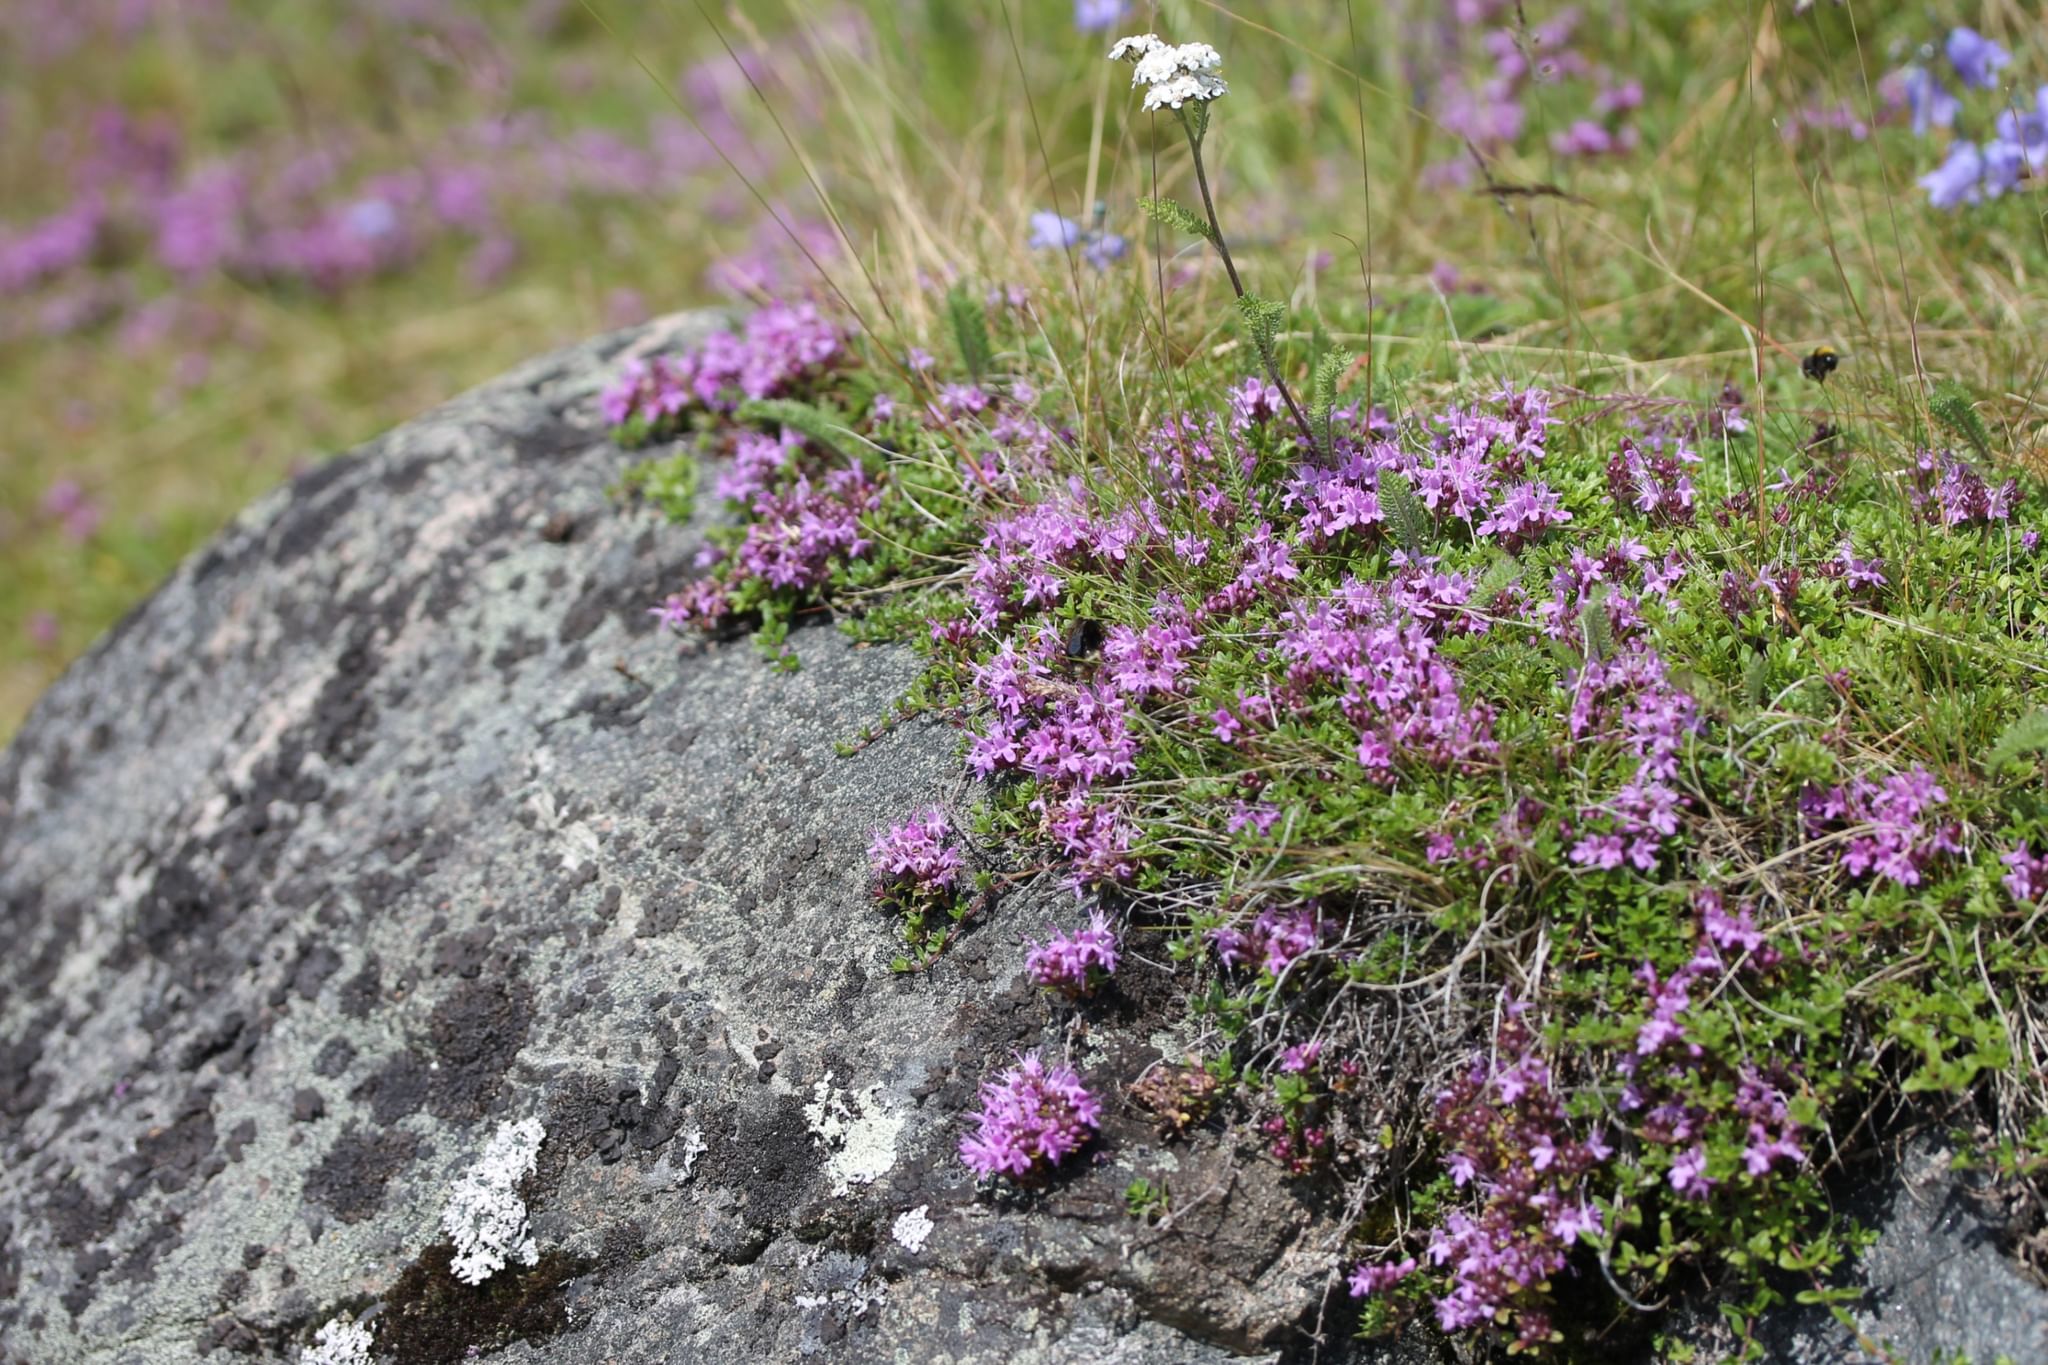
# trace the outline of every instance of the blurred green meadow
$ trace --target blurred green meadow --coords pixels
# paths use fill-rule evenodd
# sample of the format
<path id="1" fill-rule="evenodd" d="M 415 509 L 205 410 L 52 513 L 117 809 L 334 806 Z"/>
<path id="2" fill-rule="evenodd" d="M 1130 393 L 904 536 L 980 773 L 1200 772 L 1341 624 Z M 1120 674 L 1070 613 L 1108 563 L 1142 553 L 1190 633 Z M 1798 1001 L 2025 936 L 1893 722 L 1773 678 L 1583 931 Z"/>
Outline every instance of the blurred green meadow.
<path id="1" fill-rule="evenodd" d="M 277 481 L 543 349 L 681 306 L 813 293 L 852 308 L 899 346 L 915 345 L 953 280 L 1032 291 L 1048 307 L 1187 296 L 1230 345 L 1221 283 L 1197 250 L 1146 225 L 1136 200 L 1154 193 L 1193 197 L 1172 128 L 1140 115 L 1103 53 L 1116 34 L 1149 29 L 1221 48 L 1233 91 L 1207 150 L 1241 265 L 1255 287 L 1312 314 L 1370 319 L 1358 346 L 1380 374 L 1422 382 L 1533 378 L 1593 392 L 1694 399 L 1733 384 L 1774 432 L 1850 424 L 1912 438 L 1936 379 L 1968 385 L 1998 443 L 2024 456 L 2041 444 L 2045 240 L 2038 174 L 2048 162 L 2048 33 L 2038 9 L 2013 3 L 1920 7 L 1717 0 L 1344 3 L 1068 0 L 695 4 L 307 0 L 292 7 L 214 0 L 11 0 L 0 26 L 0 736 L 10 732 L 48 681 L 242 505 Z M 1801 377 L 1801 360 L 1823 342 L 1843 358 L 1825 386 Z M 2009 57 L 1989 64 L 1952 44 L 1961 24 Z M 1133 336 L 1128 364 L 1157 362 Z"/>

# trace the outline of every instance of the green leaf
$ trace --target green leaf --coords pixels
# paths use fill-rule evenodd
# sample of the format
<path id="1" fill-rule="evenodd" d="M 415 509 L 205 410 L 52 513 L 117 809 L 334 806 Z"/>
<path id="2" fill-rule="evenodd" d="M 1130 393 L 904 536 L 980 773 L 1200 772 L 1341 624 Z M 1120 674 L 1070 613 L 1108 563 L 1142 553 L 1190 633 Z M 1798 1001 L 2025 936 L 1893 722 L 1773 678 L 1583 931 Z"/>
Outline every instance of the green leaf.
<path id="1" fill-rule="evenodd" d="M 978 382 L 990 367 L 992 353 L 984 303 L 957 283 L 949 289 L 946 302 L 948 315 L 963 362 L 972 377 Z"/>
<path id="2" fill-rule="evenodd" d="M 742 421 L 784 426 L 796 431 L 848 459 L 858 461 L 862 457 L 857 449 L 850 449 L 840 440 L 847 429 L 843 415 L 817 406 L 790 399 L 756 399 L 744 401 L 735 414 Z"/>
<path id="3" fill-rule="evenodd" d="M 1392 470 L 1383 470 L 1377 478 L 1376 496 L 1387 528 L 1399 546 L 1413 556 L 1425 552 L 1433 539 L 1433 522 L 1428 510 L 1415 493 L 1406 477 Z"/>
<path id="4" fill-rule="evenodd" d="M 1326 456 L 1332 452 L 1334 442 L 1332 416 L 1337 399 L 1338 385 L 1356 358 L 1353 352 L 1333 350 L 1324 354 L 1315 367 L 1312 384 L 1313 415 L 1318 443 Z"/>
<path id="5" fill-rule="evenodd" d="M 1257 352 L 1269 372 L 1278 373 L 1277 336 L 1285 317 L 1284 305 L 1248 292 L 1237 299 L 1237 304 Z"/>
<path id="6" fill-rule="evenodd" d="M 1208 240 L 1213 240 L 1207 221 L 1176 200 L 1168 198 L 1142 198 L 1138 203 L 1146 216 L 1159 225 Z"/>
<path id="7" fill-rule="evenodd" d="M 1742 681 L 1746 703 L 1752 707 L 1761 706 L 1769 674 L 1769 661 L 1764 653 L 1752 651 L 1745 658 L 1742 671 Z"/>
<path id="8" fill-rule="evenodd" d="M 2035 710 L 2020 717 L 2008 726 L 1994 744 L 1985 761 L 1985 771 L 1994 774 L 2018 758 L 2048 750 L 2048 710 Z"/>
<path id="9" fill-rule="evenodd" d="M 622 488 L 637 492 L 648 502 L 659 508 L 672 522 L 688 522 L 693 515 L 699 478 L 699 464 L 694 453 L 687 450 L 667 458 L 645 462 L 629 469 L 621 479 Z"/>
<path id="10" fill-rule="evenodd" d="M 1580 614 L 1586 657 L 1590 660 L 1604 660 L 1613 653 L 1613 639 L 1611 623 L 1606 605 L 1606 591 L 1597 590 L 1583 604 Z"/>
<path id="11" fill-rule="evenodd" d="M 1937 420 L 1953 434 L 1965 440 L 1981 458 L 1990 458 L 1989 436 L 1968 389 L 1952 378 L 1938 382 L 1928 404 Z"/>

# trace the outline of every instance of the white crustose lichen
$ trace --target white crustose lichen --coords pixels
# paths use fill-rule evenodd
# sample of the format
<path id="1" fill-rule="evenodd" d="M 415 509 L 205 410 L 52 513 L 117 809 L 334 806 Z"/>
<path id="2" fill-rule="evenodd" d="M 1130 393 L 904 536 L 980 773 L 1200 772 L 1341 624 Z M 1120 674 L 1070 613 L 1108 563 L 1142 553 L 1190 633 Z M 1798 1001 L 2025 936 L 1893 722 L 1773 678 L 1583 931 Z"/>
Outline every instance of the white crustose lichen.
<path id="1" fill-rule="evenodd" d="M 534 1172 L 544 1130 L 538 1119 L 502 1124 L 477 1163 L 456 1184 L 443 1211 L 440 1223 L 454 1245 L 453 1274 L 467 1284 L 479 1284 L 515 1258 L 527 1266 L 537 1264 L 538 1251 L 528 1225 L 528 1209 L 518 1193 L 519 1183 Z"/>
<path id="2" fill-rule="evenodd" d="M 344 1318 L 335 1318 L 320 1328 L 312 1344 L 298 1356 L 299 1365 L 371 1365 L 373 1338 L 370 1330 Z"/>

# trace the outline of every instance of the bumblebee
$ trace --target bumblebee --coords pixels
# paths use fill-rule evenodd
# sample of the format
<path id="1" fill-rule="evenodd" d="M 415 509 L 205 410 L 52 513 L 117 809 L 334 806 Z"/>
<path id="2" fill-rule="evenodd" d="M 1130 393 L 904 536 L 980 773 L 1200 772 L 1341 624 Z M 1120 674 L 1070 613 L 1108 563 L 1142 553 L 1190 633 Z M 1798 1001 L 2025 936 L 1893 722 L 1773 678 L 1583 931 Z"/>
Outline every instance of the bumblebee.
<path id="1" fill-rule="evenodd" d="M 1801 365 L 1802 374 L 1809 380 L 1823 384 L 1827 377 L 1836 370 L 1840 362 L 1839 354 L 1832 345 L 1819 345 L 1803 359 Z"/>
<path id="2" fill-rule="evenodd" d="M 1072 627 L 1065 640 L 1065 651 L 1069 659 L 1080 660 L 1096 652 L 1101 647 L 1103 640 L 1103 630 L 1099 622 L 1083 617 Z"/>

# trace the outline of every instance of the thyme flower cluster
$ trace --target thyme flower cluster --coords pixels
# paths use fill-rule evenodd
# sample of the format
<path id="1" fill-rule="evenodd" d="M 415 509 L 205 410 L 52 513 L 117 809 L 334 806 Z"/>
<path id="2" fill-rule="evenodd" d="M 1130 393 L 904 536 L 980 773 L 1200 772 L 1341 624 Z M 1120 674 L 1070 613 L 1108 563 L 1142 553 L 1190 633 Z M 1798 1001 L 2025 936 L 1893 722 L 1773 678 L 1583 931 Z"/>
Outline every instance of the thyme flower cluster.
<path id="1" fill-rule="evenodd" d="M 1048 1067 L 1037 1053 L 1026 1055 L 1002 1075 L 984 1083 L 980 1092 L 981 1109 L 968 1117 L 977 1129 L 958 1146 L 962 1159 L 978 1176 L 1019 1178 L 1049 1170 L 1083 1147 L 1097 1131 L 1101 1115 L 1100 1102 L 1089 1092 L 1073 1068 L 1063 1063 Z"/>
<path id="2" fill-rule="evenodd" d="M 1164 916 L 1172 954 L 1209 982 L 1202 997 L 1231 1050 L 1148 1088 L 1173 1132 L 1242 1101 L 1269 1157 L 1292 1179 L 1347 1173 L 1383 1139 L 1369 1052 L 1336 1049 L 1308 1012 L 1356 982 L 1395 992 L 1461 970 L 1455 951 L 1539 922 L 1571 948 L 1545 992 L 1468 1021 L 1417 1140 L 1444 1157 L 1426 1219 L 1347 1273 L 1362 1301 L 1537 1350 L 1556 1344 L 1561 1287 L 1591 1271 L 1597 1241 L 1617 1282 L 1651 1290 L 1698 1259 L 1843 1254 L 1826 1232 L 1814 1138 L 1853 1073 L 1844 1051 L 1871 1022 L 1837 988 L 1886 934 L 1814 936 L 1716 855 L 1731 828 L 1867 923 L 1963 898 L 1974 877 L 2029 905 L 2048 893 L 2043 830 L 2010 824 L 1986 858 L 1976 793 L 1930 762 L 1885 761 L 1847 741 L 1866 682 L 1848 671 L 1843 641 L 1895 606 L 1916 556 L 1958 565 L 2029 552 L 2029 493 L 1940 448 L 1881 473 L 1899 497 L 1887 520 L 1849 505 L 1855 470 L 1820 458 L 1756 482 L 1726 479 L 1698 453 L 1748 422 L 1733 385 L 1696 411 L 1651 406 L 1590 422 L 1544 390 L 1510 387 L 1398 418 L 1369 403 L 1335 401 L 1305 434 L 1268 378 L 1238 378 L 1128 436 L 1118 482 L 1067 472 L 1074 436 L 1030 381 L 949 378 L 936 358 L 916 355 L 916 394 L 871 419 L 962 510 L 938 544 L 958 575 L 890 618 L 928 650 L 940 704 L 963 722 L 965 769 L 984 782 L 990 826 L 1071 884 L 1154 915 L 1153 888 L 1237 885 L 1280 865 L 1288 877 Z M 978 1175 L 1034 1180 L 1097 1134 L 1101 1106 L 1073 1070 L 1032 1055 L 988 1078 L 959 1154 Z M 747 423 L 709 438 L 720 488 L 748 509 L 738 539 L 775 523 L 767 500 L 832 458 L 814 437 Z M 906 906 L 952 902 L 966 874 L 950 820 L 930 808 L 875 836 L 877 891 Z M 1359 848 L 1412 849 L 1444 904 L 1427 916 L 1373 903 L 1294 850 L 1355 858 Z M 1124 954 L 1106 912 L 1029 949 L 1026 977 L 1070 1000 L 1099 989 Z M 1923 1086 L 1964 1084 L 1975 1066 L 1949 1057 L 1916 982 L 1895 1036 L 1930 1059 Z M 885 479 L 851 522 L 874 545 L 926 533 Z M 1736 763 L 1757 721 L 1746 690 L 1813 723 L 1771 754 Z M 801 590 L 826 596 L 865 560 L 837 554 Z M 856 374 L 850 353 L 794 390 L 832 395 Z M 1831 668 L 1781 662 L 1791 639 L 1812 640 Z M 1760 524 L 1772 532 L 1761 562 L 1742 554 Z"/>
<path id="3" fill-rule="evenodd" d="M 962 853 L 953 842 L 951 821 L 942 808 L 933 805 L 903 822 L 877 833 L 870 846 L 869 857 L 879 894 L 940 896 L 954 891 L 960 880 L 964 865 Z"/>
<path id="4" fill-rule="evenodd" d="M 1025 970 L 1036 983 L 1070 998 L 1079 998 L 1095 992 L 1116 971 L 1119 960 L 1119 944 L 1105 914 L 1100 909 L 1091 912 L 1088 924 L 1079 930 L 1055 932 L 1044 946 L 1034 945 L 1026 959 Z"/>

